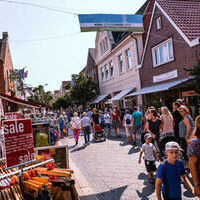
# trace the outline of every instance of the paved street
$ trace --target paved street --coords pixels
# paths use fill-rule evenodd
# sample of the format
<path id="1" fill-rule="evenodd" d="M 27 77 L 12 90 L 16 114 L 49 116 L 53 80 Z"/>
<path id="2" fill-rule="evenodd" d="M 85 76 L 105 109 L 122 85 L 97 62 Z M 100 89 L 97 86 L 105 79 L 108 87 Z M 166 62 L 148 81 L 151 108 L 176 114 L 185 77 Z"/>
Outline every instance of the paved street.
<path id="1" fill-rule="evenodd" d="M 84 140 L 82 135 L 80 138 L 80 143 L 78 147 L 74 147 L 74 140 L 71 134 L 68 139 L 66 139 L 69 146 L 71 161 L 76 167 L 81 175 L 76 177 L 81 180 L 76 180 L 80 182 L 83 180 L 86 181 L 88 185 L 91 189 L 89 195 L 82 195 L 80 199 L 87 199 L 112 200 L 116 200 L 120 199 L 123 200 L 140 199 L 145 200 L 152 199 L 156 199 L 155 189 L 148 181 L 143 161 L 139 166 L 138 159 L 140 148 L 131 146 L 126 143 L 125 136 L 123 132 L 123 138 L 118 138 L 112 137 L 105 142 L 99 143 L 92 143 L 87 147 L 82 146 Z M 191 193 L 183 186 L 183 190 L 184 200 L 189 200 L 195 199 Z"/>

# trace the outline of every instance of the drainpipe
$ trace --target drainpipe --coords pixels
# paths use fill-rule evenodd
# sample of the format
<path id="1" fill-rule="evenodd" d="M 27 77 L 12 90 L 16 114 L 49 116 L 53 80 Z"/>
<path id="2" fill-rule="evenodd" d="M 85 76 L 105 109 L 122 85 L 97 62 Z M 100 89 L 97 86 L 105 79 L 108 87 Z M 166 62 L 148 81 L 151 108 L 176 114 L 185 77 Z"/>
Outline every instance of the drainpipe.
<path id="1" fill-rule="evenodd" d="M 142 64 L 141 63 L 139 56 L 139 51 L 138 42 L 137 38 L 132 35 L 129 36 L 134 39 L 136 44 L 137 58 L 138 65 Z"/>

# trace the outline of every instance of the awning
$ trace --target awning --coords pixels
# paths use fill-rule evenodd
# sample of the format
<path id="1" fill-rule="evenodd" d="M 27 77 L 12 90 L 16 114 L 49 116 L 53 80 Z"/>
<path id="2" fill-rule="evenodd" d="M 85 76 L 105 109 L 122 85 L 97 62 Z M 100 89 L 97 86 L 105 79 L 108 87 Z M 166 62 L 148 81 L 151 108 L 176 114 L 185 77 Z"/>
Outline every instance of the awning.
<path id="1" fill-rule="evenodd" d="M 128 88 L 130 89 L 125 89 L 123 90 L 111 99 L 111 101 L 121 100 L 120 99 L 122 98 L 132 90 L 135 88 Z"/>
<path id="2" fill-rule="evenodd" d="M 100 95 L 96 97 L 97 98 L 93 100 L 90 104 L 94 104 L 98 103 L 108 96 L 110 94 L 102 94 L 104 95 Z"/>
<path id="3" fill-rule="evenodd" d="M 191 79 L 190 77 L 188 78 L 179 80 L 167 83 L 157 85 L 149 87 L 146 87 L 141 89 L 126 96 L 126 97 L 139 95 L 151 93 L 157 93 L 155 92 L 165 91 L 171 89 L 176 86 Z"/>
<path id="4" fill-rule="evenodd" d="M 6 100 L 7 101 L 12 102 L 16 104 L 19 104 L 24 106 L 33 107 L 41 107 L 39 106 L 46 107 L 51 107 L 45 104 L 27 101 L 14 97 L 10 96 L 11 95 L 7 95 L 5 94 L 0 92 L 0 96 L 1 98 Z"/>

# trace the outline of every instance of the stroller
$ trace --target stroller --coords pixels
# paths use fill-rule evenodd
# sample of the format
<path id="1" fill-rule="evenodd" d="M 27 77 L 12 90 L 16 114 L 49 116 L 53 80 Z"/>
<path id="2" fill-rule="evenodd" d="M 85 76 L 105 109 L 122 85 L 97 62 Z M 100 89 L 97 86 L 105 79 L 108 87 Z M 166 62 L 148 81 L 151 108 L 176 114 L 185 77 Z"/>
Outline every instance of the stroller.
<path id="1" fill-rule="evenodd" d="M 101 142 L 106 140 L 106 136 L 105 132 L 101 127 L 100 125 L 96 125 L 95 127 L 94 140 L 96 142 Z"/>

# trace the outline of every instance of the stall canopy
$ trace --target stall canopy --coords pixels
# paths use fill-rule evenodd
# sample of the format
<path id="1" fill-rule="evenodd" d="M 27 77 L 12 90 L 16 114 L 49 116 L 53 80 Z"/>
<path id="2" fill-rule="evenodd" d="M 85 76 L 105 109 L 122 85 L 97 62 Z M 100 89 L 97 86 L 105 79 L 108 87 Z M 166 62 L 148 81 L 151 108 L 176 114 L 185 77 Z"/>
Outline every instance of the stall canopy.
<path id="1" fill-rule="evenodd" d="M 7 95 L 5 94 L 0 92 L 0 98 L 5 99 L 7 101 L 11 102 L 25 106 L 32 107 L 41 107 L 39 106 L 44 107 L 51 107 L 47 105 L 46 104 L 27 101 L 14 97 L 10 96 L 11 95 Z"/>
<path id="2" fill-rule="evenodd" d="M 135 88 L 128 88 L 130 89 L 125 89 L 123 90 L 111 99 L 111 101 L 121 100 L 120 99 L 122 98 L 134 89 Z"/>
<path id="3" fill-rule="evenodd" d="M 90 104 L 94 104 L 98 103 L 108 96 L 110 94 L 102 94 L 104 95 L 100 95 L 95 98 Z"/>
<path id="4" fill-rule="evenodd" d="M 126 97 L 140 95 L 144 94 L 153 93 L 164 91 L 171 89 L 172 89 L 180 84 L 185 82 L 189 80 L 190 79 L 192 78 L 185 78 L 187 79 L 183 79 L 167 83 L 157 85 L 149 87 L 146 87 L 141 89 L 126 96 Z"/>

